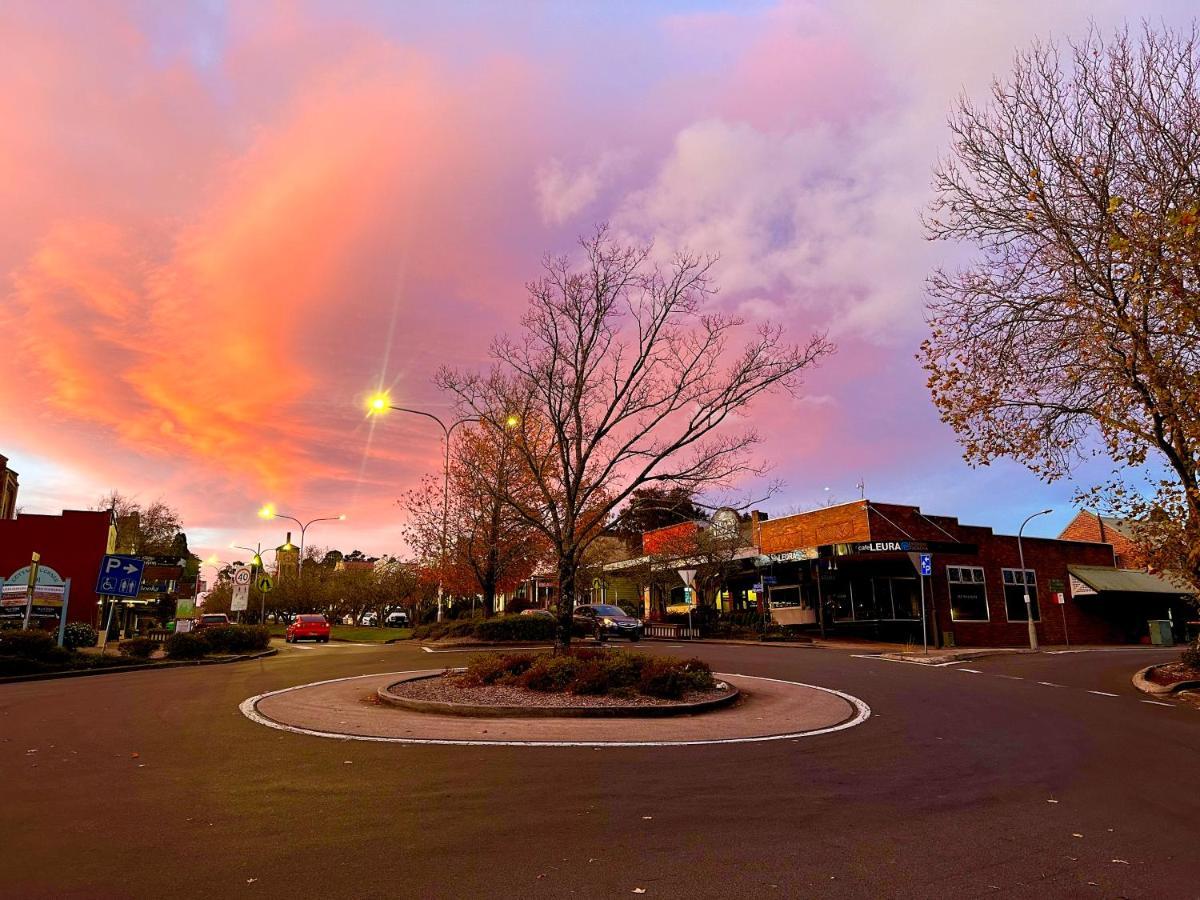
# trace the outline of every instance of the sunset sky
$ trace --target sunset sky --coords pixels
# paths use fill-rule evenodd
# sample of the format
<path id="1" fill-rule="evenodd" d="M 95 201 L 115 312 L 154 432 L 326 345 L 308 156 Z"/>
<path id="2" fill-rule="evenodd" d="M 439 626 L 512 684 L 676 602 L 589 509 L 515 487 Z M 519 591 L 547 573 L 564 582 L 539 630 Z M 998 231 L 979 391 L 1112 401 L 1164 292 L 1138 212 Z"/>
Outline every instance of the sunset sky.
<path id="1" fill-rule="evenodd" d="M 923 278 L 955 251 L 925 243 L 917 216 L 929 197 L 930 167 L 947 144 L 946 113 L 960 91 L 978 97 L 1032 39 L 1081 35 L 1091 18 L 1106 33 L 1133 14 L 1180 25 L 1193 5 L 1087 2 L 815 2 L 301 3 L 9 2 L 0 7 L 0 157 L 4 214 L 0 221 L 0 451 L 20 474 L 24 512 L 87 506 L 111 489 L 178 507 L 195 550 L 228 558 L 229 541 L 280 543 L 284 528 L 254 517 L 264 500 L 299 518 L 346 513 L 347 522 L 313 527 L 309 543 L 376 553 L 401 551 L 399 495 L 440 463 L 439 432 L 420 418 L 395 415 L 370 428 L 362 399 L 381 384 L 397 402 L 450 414 L 430 380 L 439 365 L 484 366 L 491 337 L 514 329 L 544 252 L 566 252 L 601 220 L 622 235 L 719 255 L 720 308 L 784 323 L 797 339 L 824 328 L 840 348 L 795 398 L 773 398 L 752 409 L 784 491 L 764 506 L 775 514 L 857 497 L 860 477 L 869 495 L 1013 531 L 1028 511 L 1056 507 L 1036 533 L 1054 533 L 1069 518 L 1070 482 L 1047 486 L 1014 464 L 971 471 L 931 406 L 914 354 L 923 335 Z"/>

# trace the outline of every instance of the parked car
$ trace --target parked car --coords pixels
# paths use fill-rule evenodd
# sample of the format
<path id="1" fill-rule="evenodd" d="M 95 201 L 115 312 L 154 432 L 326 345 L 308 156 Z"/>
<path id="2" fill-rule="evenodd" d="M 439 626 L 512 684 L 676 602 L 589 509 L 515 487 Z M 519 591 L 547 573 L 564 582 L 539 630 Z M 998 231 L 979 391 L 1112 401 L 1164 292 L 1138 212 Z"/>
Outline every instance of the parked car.
<path id="1" fill-rule="evenodd" d="M 303 614 L 296 617 L 294 621 L 286 628 L 285 641 L 291 643 L 306 639 L 321 642 L 328 642 L 330 638 L 330 625 L 323 615 L 317 614 Z"/>
<path id="2" fill-rule="evenodd" d="M 374 627 L 378 625 L 378 616 L 374 613 L 367 613 L 360 619 L 360 625 L 368 627 Z"/>
<path id="3" fill-rule="evenodd" d="M 390 613 L 386 616 L 384 624 L 388 627 L 407 627 L 409 623 L 409 618 L 407 612 L 401 611 L 395 611 Z"/>
<path id="4" fill-rule="evenodd" d="M 232 624 L 228 615 L 224 613 L 212 613 L 201 615 L 193 630 L 198 631 L 207 628 L 226 626 Z"/>
<path id="5" fill-rule="evenodd" d="M 534 616 L 553 619 L 554 615 L 550 610 L 544 609 L 529 608 L 521 611 L 520 615 L 525 616 Z"/>
<path id="6" fill-rule="evenodd" d="M 606 604 L 587 604 L 576 607 L 573 614 L 574 621 L 586 630 L 590 630 L 597 639 L 602 641 L 609 637 L 623 637 L 633 641 L 639 641 L 643 634 L 643 623 L 638 619 L 629 615 L 618 606 Z"/>

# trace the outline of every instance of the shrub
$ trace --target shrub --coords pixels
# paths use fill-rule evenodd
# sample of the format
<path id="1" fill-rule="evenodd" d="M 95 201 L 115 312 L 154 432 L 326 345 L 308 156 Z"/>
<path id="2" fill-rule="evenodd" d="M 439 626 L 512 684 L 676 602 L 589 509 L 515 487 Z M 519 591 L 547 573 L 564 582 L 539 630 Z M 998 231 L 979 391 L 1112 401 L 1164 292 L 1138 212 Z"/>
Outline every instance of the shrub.
<path id="1" fill-rule="evenodd" d="M 93 647 L 97 645 L 99 636 L 98 632 L 88 624 L 80 622 L 72 622 L 67 624 L 64 633 L 64 646 L 72 650 L 82 647 Z"/>
<path id="2" fill-rule="evenodd" d="M 477 685 L 491 684 L 500 681 L 511 681 L 524 674 L 534 662 L 534 656 L 530 654 L 487 654 L 473 657 L 469 660 L 463 678 L 468 684 Z"/>
<path id="3" fill-rule="evenodd" d="M 35 660 L 43 660 L 51 657 L 58 648 L 54 637 L 47 632 L 39 629 L 12 629 L 0 631 L 0 654 Z"/>
<path id="4" fill-rule="evenodd" d="M 476 622 L 473 631 L 473 636 L 480 640 L 493 641 L 542 641 L 554 639 L 556 622 L 552 619 L 541 616 L 510 615 Z"/>
<path id="5" fill-rule="evenodd" d="M 521 678 L 519 683 L 531 690 L 547 692 L 561 692 L 566 690 L 574 678 L 581 664 L 579 658 L 572 656 L 549 656 L 543 655 L 537 657 Z"/>
<path id="6" fill-rule="evenodd" d="M 711 671 L 707 664 L 697 659 L 683 660 L 667 657 L 646 657 L 641 670 L 638 686 L 641 693 L 663 699 L 677 699 L 689 690 L 701 690 L 712 689 L 715 684 Z"/>
<path id="7" fill-rule="evenodd" d="M 262 626 L 240 625 L 228 625 L 205 629 L 201 634 L 213 652 L 222 653 L 239 653 L 265 649 L 270 643 L 270 630 Z"/>
<path id="8" fill-rule="evenodd" d="M 1181 660 L 1183 664 L 1194 669 L 1200 670 L 1200 640 L 1196 644 L 1184 650 L 1181 654 Z"/>
<path id="9" fill-rule="evenodd" d="M 121 655 L 139 659 L 148 659 L 153 652 L 160 646 L 159 642 L 147 637 L 137 637 L 119 643 L 119 651 Z"/>
<path id="10" fill-rule="evenodd" d="M 203 633 L 184 632 L 171 635 L 165 642 L 165 649 L 168 657 L 175 659 L 199 659 L 211 651 L 211 647 Z"/>

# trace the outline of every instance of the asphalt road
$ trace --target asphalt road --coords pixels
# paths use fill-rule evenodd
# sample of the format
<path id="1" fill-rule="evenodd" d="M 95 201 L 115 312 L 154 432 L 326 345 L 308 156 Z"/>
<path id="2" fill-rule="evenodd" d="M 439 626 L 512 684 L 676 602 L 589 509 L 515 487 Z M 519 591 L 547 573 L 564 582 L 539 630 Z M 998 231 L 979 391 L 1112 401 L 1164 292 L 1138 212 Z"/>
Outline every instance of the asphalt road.
<path id="1" fill-rule="evenodd" d="M 857 728 L 795 741 L 706 747 L 610 749 L 404 746 L 323 739 L 271 730 L 244 719 L 237 703 L 263 691 L 329 678 L 449 664 L 410 645 L 340 646 L 333 644 L 234 665 L 0 685 L 0 896 L 25 898 L 196 897 L 616 897 L 798 897 L 1200 897 L 1200 708 L 1149 703 L 1128 684 L 1131 671 L 1172 654 L 1138 651 L 1000 657 L 933 669 L 828 650 L 702 645 L 692 648 L 719 671 L 785 678 L 845 690 L 869 703 L 873 716 Z"/>

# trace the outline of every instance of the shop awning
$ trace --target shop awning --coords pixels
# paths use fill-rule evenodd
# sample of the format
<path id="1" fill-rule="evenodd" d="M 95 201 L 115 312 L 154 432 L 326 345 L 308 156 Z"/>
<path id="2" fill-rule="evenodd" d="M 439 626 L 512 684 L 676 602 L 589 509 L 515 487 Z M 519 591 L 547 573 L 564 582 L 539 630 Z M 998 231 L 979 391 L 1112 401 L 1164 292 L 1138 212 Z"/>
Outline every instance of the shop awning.
<path id="1" fill-rule="evenodd" d="M 1186 584 L 1169 576 L 1148 573 L 1143 571 L 1094 566 L 1073 566 L 1068 566 L 1068 573 L 1096 592 L 1149 593 L 1160 594 L 1190 594 L 1194 593 Z"/>

